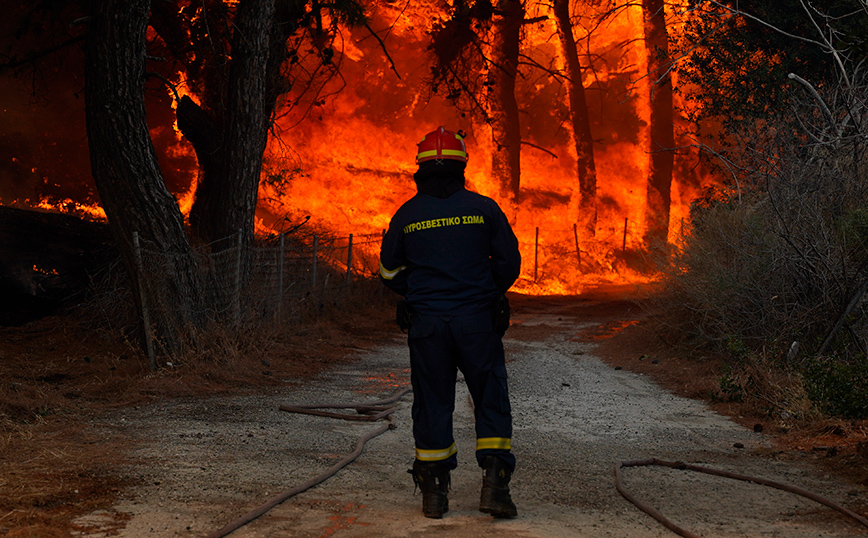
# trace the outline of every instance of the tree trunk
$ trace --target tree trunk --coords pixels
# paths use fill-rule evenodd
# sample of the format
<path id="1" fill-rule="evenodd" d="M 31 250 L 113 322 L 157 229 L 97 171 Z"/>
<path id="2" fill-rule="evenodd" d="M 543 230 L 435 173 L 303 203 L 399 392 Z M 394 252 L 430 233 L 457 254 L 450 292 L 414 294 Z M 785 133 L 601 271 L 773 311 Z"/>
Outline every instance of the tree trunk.
<path id="1" fill-rule="evenodd" d="M 567 85 L 570 107 L 570 114 L 577 157 L 577 172 L 580 199 L 577 220 L 581 226 L 590 236 L 594 236 L 597 218 L 596 173 L 591 132 L 581 68 L 578 57 L 576 42 L 573 36 L 569 10 L 570 0 L 554 0 L 554 10 L 559 36 L 566 61 Z"/>
<path id="2" fill-rule="evenodd" d="M 182 130 L 194 144 L 203 169 L 190 216 L 190 222 L 197 236 L 209 243 L 242 232 L 243 246 L 248 247 L 252 242 L 261 166 L 273 103 L 266 103 L 266 72 L 275 7 L 275 0 L 244 0 L 239 3 L 234 21 L 230 71 L 225 93 L 213 88 L 210 95 L 225 95 L 226 101 L 222 108 L 213 107 L 214 111 L 222 112 L 222 118 L 215 118 L 193 104 Z M 179 106 L 179 127 L 182 112 Z"/>
<path id="3" fill-rule="evenodd" d="M 493 141 L 492 174 L 501 186 L 501 195 L 513 203 L 517 203 L 520 189 L 520 146 L 521 140 L 518 105 L 515 96 L 515 85 L 518 68 L 520 30 L 524 16 L 523 6 L 519 0 L 498 0 L 494 27 L 492 49 L 492 64 L 489 74 L 492 99 L 490 99 L 490 117 Z"/>
<path id="4" fill-rule="evenodd" d="M 271 20 L 268 57 L 265 72 L 265 82 L 264 111 L 265 117 L 270 119 L 275 111 L 278 99 L 291 90 L 293 83 L 290 77 L 282 70 L 288 55 L 287 40 L 299 31 L 300 25 L 299 21 L 303 21 L 307 15 L 307 4 L 302 2 L 276 2 L 274 15 Z"/>
<path id="5" fill-rule="evenodd" d="M 93 0 L 90 4 L 91 12 L 85 46 L 85 77 L 86 123 L 93 176 L 111 229 L 128 273 L 135 285 L 143 288 L 158 337 L 170 352 L 178 351 L 183 340 L 193 335 L 198 324 L 200 289 L 198 283 L 195 260 L 184 229 L 183 219 L 175 199 L 166 187 L 157 163 L 157 158 L 147 127 L 143 87 L 145 75 L 146 31 L 148 24 L 149 0 Z M 148 278 L 139 278 L 132 238 L 136 231 L 149 249 L 160 254 L 147 269 Z"/>
<path id="6" fill-rule="evenodd" d="M 650 89 L 650 117 L 649 140 L 650 164 L 647 192 L 645 244 L 650 247 L 661 246 L 666 243 L 668 235 L 672 175 L 674 162 L 673 111 L 669 52 L 663 0 L 643 0 L 644 29 L 647 54 Z"/>

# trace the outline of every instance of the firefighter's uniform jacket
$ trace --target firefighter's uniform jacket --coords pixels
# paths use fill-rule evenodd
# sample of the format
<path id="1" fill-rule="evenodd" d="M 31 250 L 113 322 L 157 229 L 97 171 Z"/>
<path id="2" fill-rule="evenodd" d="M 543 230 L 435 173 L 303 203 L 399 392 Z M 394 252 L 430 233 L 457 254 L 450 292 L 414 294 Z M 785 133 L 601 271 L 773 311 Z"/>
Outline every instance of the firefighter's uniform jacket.
<path id="1" fill-rule="evenodd" d="M 426 462 L 443 462 L 452 469 L 458 464 L 452 428 L 457 370 L 462 372 L 474 402 L 478 462 L 487 455 L 495 455 L 505 460 L 514 469 L 515 461 L 510 451 L 512 427 L 503 345 L 493 325 L 492 305 L 518 278 L 521 262 L 517 240 L 504 214 L 493 200 L 462 188 L 443 198 L 419 192 L 396 212 L 383 239 L 380 262 L 380 276 L 388 287 L 405 298 L 413 314 L 408 337 L 411 361 L 411 380 L 414 392 L 413 427 L 417 459 Z"/>

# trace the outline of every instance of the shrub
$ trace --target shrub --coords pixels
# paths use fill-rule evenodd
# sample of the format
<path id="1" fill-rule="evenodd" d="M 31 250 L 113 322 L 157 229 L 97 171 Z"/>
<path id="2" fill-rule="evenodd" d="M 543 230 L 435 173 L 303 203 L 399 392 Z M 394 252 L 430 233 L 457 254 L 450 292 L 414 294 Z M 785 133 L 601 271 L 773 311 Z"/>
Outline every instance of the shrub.
<path id="1" fill-rule="evenodd" d="M 868 387 L 865 341 L 868 333 L 865 299 L 868 284 L 868 184 L 864 181 L 868 162 L 863 134 L 868 127 L 866 79 L 859 84 L 829 88 L 809 95 L 789 116 L 753 124 L 754 131 L 733 133 L 724 159 L 731 180 L 692 206 L 690 229 L 682 247 L 670 257 L 664 284 L 677 329 L 688 338 L 736 357 L 721 380 L 723 392 L 748 397 L 745 356 L 783 372 L 802 376 L 808 397 L 828 414 L 851 418 L 868 418 Z M 727 349 L 734 340 L 751 351 Z M 791 353 L 794 341 L 802 352 Z"/>
<path id="2" fill-rule="evenodd" d="M 808 394 L 813 401 L 818 402 L 822 410 L 829 415 L 852 419 L 861 419 L 868 418 L 868 359 L 864 354 L 847 360 L 833 357 L 824 357 L 812 361 L 804 367 L 804 376 Z"/>

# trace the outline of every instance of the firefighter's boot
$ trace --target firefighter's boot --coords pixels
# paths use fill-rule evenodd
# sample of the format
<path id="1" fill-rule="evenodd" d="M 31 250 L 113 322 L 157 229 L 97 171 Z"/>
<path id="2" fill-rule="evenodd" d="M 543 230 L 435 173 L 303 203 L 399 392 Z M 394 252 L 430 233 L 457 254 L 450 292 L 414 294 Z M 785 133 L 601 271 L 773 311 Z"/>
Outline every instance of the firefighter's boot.
<path id="1" fill-rule="evenodd" d="M 487 456 L 483 461 L 483 471 L 484 471 L 479 510 L 498 518 L 511 518 L 517 516 L 517 510 L 510 496 L 509 484 L 512 472 L 505 462 L 501 459 L 493 456 Z"/>
<path id="2" fill-rule="evenodd" d="M 426 518 L 440 518 L 449 510 L 448 499 L 448 494 L 450 482 L 450 469 L 441 463 L 425 463 L 415 460 L 411 472 L 414 482 L 422 492 L 423 500 L 423 513 Z"/>

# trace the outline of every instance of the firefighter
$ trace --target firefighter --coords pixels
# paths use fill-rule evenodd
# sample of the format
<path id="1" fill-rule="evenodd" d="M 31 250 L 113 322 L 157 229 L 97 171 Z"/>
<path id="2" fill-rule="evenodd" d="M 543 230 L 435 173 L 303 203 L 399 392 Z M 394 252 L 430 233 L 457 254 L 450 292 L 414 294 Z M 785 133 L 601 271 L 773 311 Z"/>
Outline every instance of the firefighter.
<path id="1" fill-rule="evenodd" d="M 506 217 L 494 200 L 465 189 L 464 172 L 468 157 L 462 131 L 452 132 L 441 127 L 425 136 L 418 145 L 416 183 L 418 193 L 402 205 L 394 215 L 382 243 L 379 273 L 384 284 L 404 298 L 398 305 L 398 323 L 407 331 L 414 399 L 412 410 L 415 457 L 411 473 L 423 496 L 423 515 L 439 519 L 448 509 L 449 472 L 457 467 L 457 450 L 452 430 L 457 374 L 461 370 L 473 401 L 476 436 L 476 460 L 484 472 L 479 510 L 497 517 L 515 517 L 517 513 L 508 485 L 516 464 L 511 449 L 512 422 L 502 337 L 509 323 L 509 309 L 505 294 L 519 276 L 521 260 L 517 240 Z"/>

